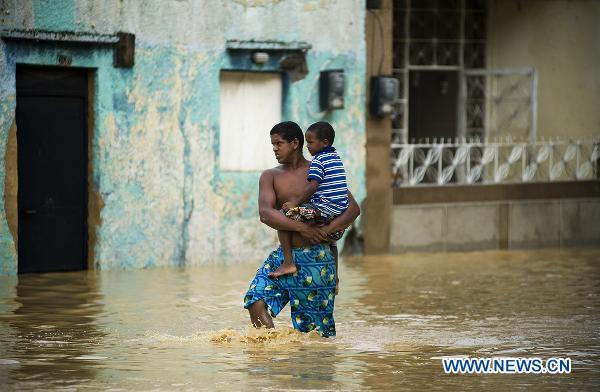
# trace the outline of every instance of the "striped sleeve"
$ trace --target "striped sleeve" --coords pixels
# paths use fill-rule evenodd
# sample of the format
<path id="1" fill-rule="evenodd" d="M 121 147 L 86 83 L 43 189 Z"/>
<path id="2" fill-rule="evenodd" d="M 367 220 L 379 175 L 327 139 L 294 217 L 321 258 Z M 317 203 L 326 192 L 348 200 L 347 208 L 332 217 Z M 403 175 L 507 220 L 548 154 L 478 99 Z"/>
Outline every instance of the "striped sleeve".
<path id="1" fill-rule="evenodd" d="M 309 169 L 307 180 L 314 180 L 318 182 L 316 183 L 321 183 L 324 177 L 324 167 L 321 161 L 316 157 L 311 161 L 311 163 Z"/>

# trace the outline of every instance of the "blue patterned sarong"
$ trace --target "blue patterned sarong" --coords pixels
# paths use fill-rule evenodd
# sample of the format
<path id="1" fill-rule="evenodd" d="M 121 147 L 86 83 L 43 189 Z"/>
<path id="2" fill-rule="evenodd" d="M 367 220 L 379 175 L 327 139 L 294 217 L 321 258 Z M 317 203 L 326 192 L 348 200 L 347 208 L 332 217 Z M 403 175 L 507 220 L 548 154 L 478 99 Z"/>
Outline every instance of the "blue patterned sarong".
<path id="1" fill-rule="evenodd" d="M 256 301 L 263 300 L 272 316 L 276 317 L 289 301 L 290 302 L 292 323 L 294 328 L 302 332 L 316 330 L 323 336 L 335 336 L 335 325 L 333 316 L 335 295 L 335 280 L 337 272 L 333 255 L 328 244 L 320 244 L 305 248 L 293 248 L 293 254 L 298 273 L 283 276 L 275 279 L 268 277 L 268 273 L 273 271 L 279 267 L 284 259 L 281 247 L 271 253 L 257 272 L 244 299 L 244 305 L 246 309 Z"/>

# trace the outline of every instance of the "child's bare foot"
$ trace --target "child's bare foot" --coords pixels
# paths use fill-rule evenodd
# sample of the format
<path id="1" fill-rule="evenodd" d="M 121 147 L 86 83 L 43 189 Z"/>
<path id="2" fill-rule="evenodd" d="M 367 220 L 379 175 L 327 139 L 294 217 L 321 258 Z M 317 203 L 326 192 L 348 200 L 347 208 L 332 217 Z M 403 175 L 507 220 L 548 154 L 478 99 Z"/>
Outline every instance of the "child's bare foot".
<path id="1" fill-rule="evenodd" d="M 268 274 L 269 277 L 273 278 L 277 278 L 284 275 L 288 274 L 292 274 L 296 272 L 297 268 L 295 264 L 286 262 L 283 262 L 276 270 Z"/>

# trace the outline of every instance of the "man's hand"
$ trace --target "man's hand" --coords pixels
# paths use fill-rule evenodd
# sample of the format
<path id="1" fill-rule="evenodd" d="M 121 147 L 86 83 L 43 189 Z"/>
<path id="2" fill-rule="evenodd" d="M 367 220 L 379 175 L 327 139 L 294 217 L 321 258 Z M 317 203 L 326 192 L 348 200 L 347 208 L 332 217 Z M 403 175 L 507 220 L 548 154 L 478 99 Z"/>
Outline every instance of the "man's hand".
<path id="1" fill-rule="evenodd" d="M 289 202 L 285 202 L 282 206 L 282 209 L 287 212 L 289 210 L 297 206 L 297 203 L 296 203 L 292 201 L 287 201 Z"/>
<path id="2" fill-rule="evenodd" d="M 337 230 L 332 230 L 334 229 L 330 226 L 332 225 L 328 223 L 328 224 L 321 225 L 320 228 L 328 235 L 336 231 Z"/>
<path id="3" fill-rule="evenodd" d="M 320 227 L 306 224 L 302 230 L 298 232 L 311 243 L 314 244 L 322 243 L 327 241 L 328 237 L 327 233 Z"/>

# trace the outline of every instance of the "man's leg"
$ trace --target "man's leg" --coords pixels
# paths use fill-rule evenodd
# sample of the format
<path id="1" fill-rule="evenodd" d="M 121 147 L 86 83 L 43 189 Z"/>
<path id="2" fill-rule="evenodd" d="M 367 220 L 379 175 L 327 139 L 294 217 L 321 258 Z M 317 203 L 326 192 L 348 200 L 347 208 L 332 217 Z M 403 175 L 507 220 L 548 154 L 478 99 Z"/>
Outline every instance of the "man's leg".
<path id="1" fill-rule="evenodd" d="M 262 300 L 260 300 L 255 302 L 251 305 L 248 308 L 249 313 L 252 324 L 256 328 L 264 327 L 269 328 L 274 328 L 273 320 L 268 311 L 265 302 Z"/>
<path id="2" fill-rule="evenodd" d="M 243 300 L 244 308 L 248 309 L 251 322 L 254 327 L 258 328 L 262 327 L 273 328 L 274 326 L 272 318 L 279 314 L 289 301 L 289 290 L 282 285 L 293 278 L 290 276 L 280 279 L 272 279 L 267 276 L 272 269 L 278 267 L 283 261 L 283 255 L 280 249 L 277 249 L 269 254 L 269 255 L 257 271 L 255 276 L 251 282 Z"/>
<path id="3" fill-rule="evenodd" d="M 308 332 L 316 329 L 322 336 L 335 336 L 335 322 L 333 317 L 335 298 L 335 261 L 328 244 L 319 244 L 303 250 L 294 251 L 295 260 L 299 270 L 298 277 L 290 280 L 291 286 L 288 286 L 289 290 L 292 322 L 294 328 L 302 332 Z"/>
<path id="4" fill-rule="evenodd" d="M 272 278 L 277 278 L 284 275 L 289 274 L 294 274 L 297 270 L 296 266 L 294 262 L 292 251 L 292 232 L 288 231 L 277 230 L 278 236 L 282 248 L 284 259 L 283 263 L 273 272 L 269 273 L 268 276 Z"/>
<path id="5" fill-rule="evenodd" d="M 339 273 L 338 254 L 338 250 L 336 242 L 332 242 L 331 244 L 330 242 L 330 248 L 334 257 L 336 269 L 336 278 L 335 282 L 336 282 L 335 292 L 336 296 L 339 292 Z"/>

